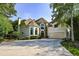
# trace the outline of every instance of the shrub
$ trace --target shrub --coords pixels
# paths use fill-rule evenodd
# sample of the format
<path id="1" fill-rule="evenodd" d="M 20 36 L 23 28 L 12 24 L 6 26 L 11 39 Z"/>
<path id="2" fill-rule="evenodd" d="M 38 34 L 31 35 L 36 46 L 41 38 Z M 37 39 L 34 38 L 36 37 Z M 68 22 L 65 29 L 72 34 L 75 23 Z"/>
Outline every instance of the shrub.
<path id="1" fill-rule="evenodd" d="M 31 36 L 30 39 L 40 39 L 40 37 L 36 36 Z"/>
<path id="2" fill-rule="evenodd" d="M 9 33 L 4 35 L 4 39 L 19 39 L 20 32 L 16 32 L 18 31 L 14 32 L 9 32 Z"/>
<path id="3" fill-rule="evenodd" d="M 25 37 L 20 39 L 18 40 L 29 40 L 29 37 Z"/>
<path id="4" fill-rule="evenodd" d="M 0 37 L 0 43 L 4 41 L 3 37 Z"/>
<path id="5" fill-rule="evenodd" d="M 19 39 L 20 33 L 21 32 L 16 31 L 12 33 L 14 34 L 13 35 L 17 36 L 15 38 Z"/>
<path id="6" fill-rule="evenodd" d="M 73 42 L 69 41 L 63 41 L 61 44 L 74 55 L 79 56 L 79 48 L 76 48 Z"/>

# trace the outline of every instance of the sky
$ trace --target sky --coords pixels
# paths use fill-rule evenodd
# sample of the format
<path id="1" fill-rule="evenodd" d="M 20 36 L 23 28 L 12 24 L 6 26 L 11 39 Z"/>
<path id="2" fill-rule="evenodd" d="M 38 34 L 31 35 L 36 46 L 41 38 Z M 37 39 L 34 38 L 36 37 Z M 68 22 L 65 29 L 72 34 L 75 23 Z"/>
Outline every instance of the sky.
<path id="1" fill-rule="evenodd" d="M 45 18 L 49 23 L 51 20 L 51 14 L 52 16 L 51 10 L 49 4 L 45 3 L 17 3 L 15 6 L 15 8 L 17 12 L 17 16 L 13 16 L 11 19 L 15 20 L 19 17 L 22 19 L 26 19 L 31 18 L 36 20 L 42 17 Z"/>

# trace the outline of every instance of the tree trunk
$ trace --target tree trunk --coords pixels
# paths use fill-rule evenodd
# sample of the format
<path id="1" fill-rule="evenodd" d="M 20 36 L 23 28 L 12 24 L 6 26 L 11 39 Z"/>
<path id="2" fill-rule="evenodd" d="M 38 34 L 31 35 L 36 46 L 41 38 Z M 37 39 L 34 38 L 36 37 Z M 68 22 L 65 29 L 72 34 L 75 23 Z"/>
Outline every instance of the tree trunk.
<path id="1" fill-rule="evenodd" d="M 71 37 L 73 43 L 74 41 L 74 36 L 73 25 L 73 12 L 72 10 L 71 22 Z"/>

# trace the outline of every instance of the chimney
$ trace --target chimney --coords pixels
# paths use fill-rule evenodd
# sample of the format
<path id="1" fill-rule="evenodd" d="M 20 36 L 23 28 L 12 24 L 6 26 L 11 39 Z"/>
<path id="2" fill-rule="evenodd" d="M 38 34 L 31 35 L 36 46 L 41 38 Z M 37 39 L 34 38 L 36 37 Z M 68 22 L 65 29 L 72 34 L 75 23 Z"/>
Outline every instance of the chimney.
<path id="1" fill-rule="evenodd" d="M 18 17 L 18 32 L 20 32 L 20 27 L 21 21 L 20 17 Z"/>
<path id="2" fill-rule="evenodd" d="M 21 20 L 19 16 L 18 18 L 18 25 L 22 24 L 21 23 Z"/>

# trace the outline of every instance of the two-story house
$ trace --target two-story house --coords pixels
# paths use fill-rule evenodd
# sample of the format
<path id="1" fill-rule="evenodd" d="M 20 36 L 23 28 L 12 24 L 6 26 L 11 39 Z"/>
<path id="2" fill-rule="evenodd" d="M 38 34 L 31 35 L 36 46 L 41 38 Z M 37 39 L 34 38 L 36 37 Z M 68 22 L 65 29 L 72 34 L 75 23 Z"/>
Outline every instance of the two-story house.
<path id="1" fill-rule="evenodd" d="M 55 23 L 51 23 L 47 21 L 43 18 L 38 18 L 40 19 L 36 20 L 29 18 L 30 19 L 22 20 L 20 26 L 21 38 L 29 37 L 34 36 L 44 38 L 66 38 L 66 27 L 62 27 L 61 25 L 57 25 L 56 21 Z"/>

